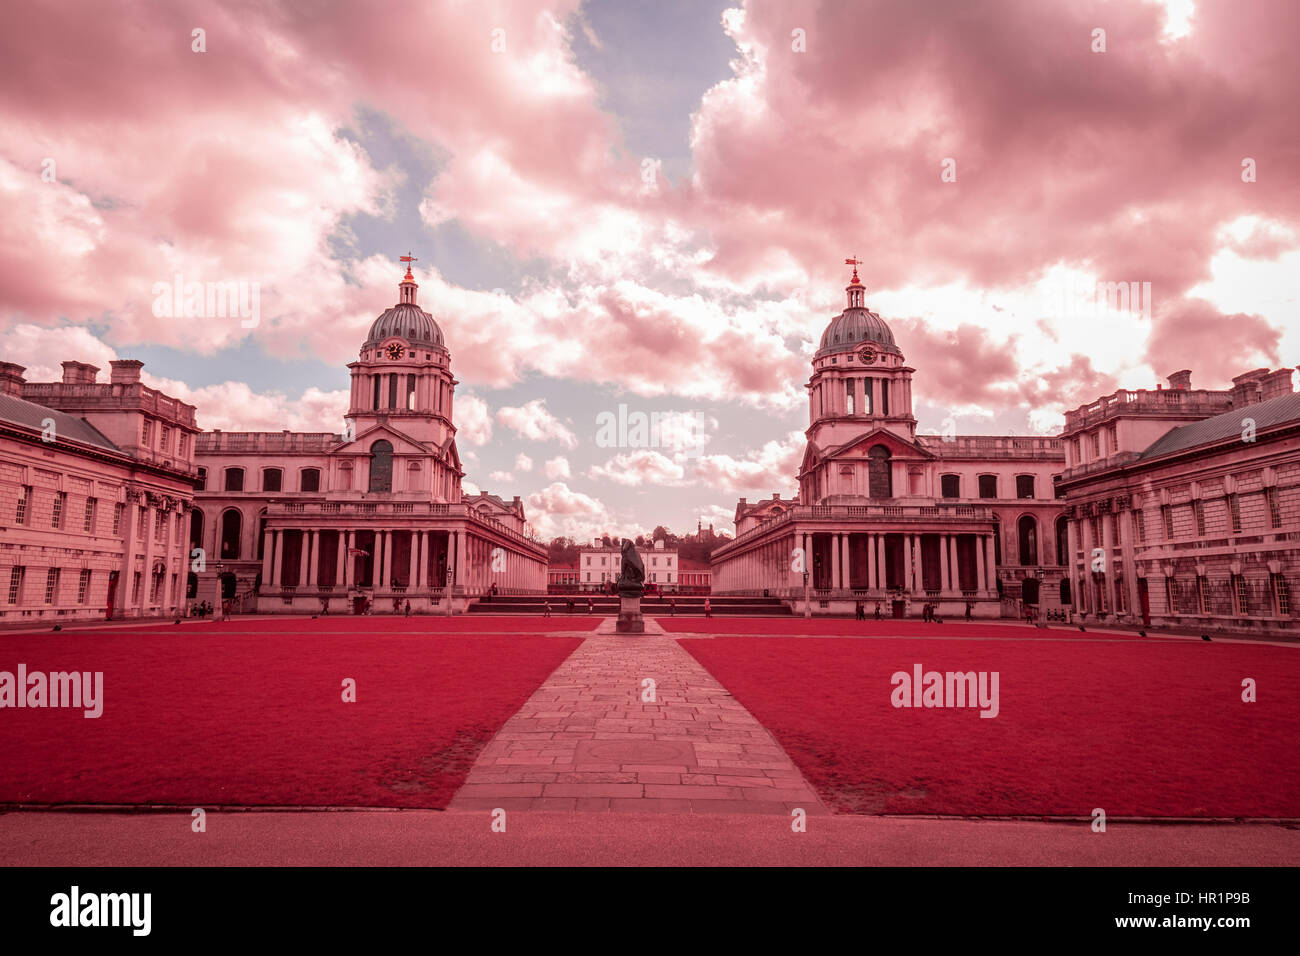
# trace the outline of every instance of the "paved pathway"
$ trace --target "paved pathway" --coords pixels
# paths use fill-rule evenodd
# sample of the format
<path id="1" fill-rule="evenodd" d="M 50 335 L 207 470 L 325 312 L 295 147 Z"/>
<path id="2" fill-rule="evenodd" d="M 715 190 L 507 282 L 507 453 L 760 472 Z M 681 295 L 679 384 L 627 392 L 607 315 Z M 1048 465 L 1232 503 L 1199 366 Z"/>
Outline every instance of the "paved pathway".
<path id="1" fill-rule="evenodd" d="M 597 636 L 588 638 L 546 681 L 484 749 L 449 807 L 453 810 L 506 809 L 665 812 L 763 812 L 787 815 L 797 806 L 811 815 L 828 812 L 777 742 L 673 637 L 633 637 Z M 654 701 L 645 700 L 647 679 L 654 681 Z"/>

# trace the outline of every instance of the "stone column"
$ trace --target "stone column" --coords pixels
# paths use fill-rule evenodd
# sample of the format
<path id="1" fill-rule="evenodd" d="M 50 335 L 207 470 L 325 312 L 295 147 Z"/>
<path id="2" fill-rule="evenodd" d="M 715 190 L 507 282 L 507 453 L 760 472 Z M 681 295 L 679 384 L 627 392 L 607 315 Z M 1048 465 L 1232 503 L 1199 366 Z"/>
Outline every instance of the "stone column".
<path id="1" fill-rule="evenodd" d="M 309 533 L 305 530 L 300 533 L 299 544 L 299 565 L 297 578 L 295 584 L 297 586 L 303 586 L 307 577 L 304 573 L 309 567 L 311 555 Z"/>
<path id="2" fill-rule="evenodd" d="M 418 547 L 419 557 L 416 570 L 415 585 L 422 590 L 428 586 L 429 549 L 431 540 L 428 532 L 422 530 L 417 533 L 416 543 Z"/>
<path id="3" fill-rule="evenodd" d="M 876 555 L 876 535 L 868 533 L 866 542 L 867 564 L 867 589 L 876 589 L 876 570 L 877 566 Z"/>
<path id="4" fill-rule="evenodd" d="M 383 577 L 381 586 L 387 589 L 391 588 L 394 575 L 392 571 L 393 531 L 386 529 L 383 533 L 384 540 L 383 559 Z"/>
<path id="5" fill-rule="evenodd" d="M 975 585 L 977 597 L 987 593 L 987 583 L 985 557 L 986 536 L 982 535 L 976 537 L 975 545 L 976 563 L 976 574 Z"/>
<path id="6" fill-rule="evenodd" d="M 991 533 L 984 538 L 985 560 L 988 575 L 987 586 L 992 597 L 997 595 L 997 571 L 995 542 Z"/>
<path id="7" fill-rule="evenodd" d="M 418 586 L 419 557 L 420 551 L 419 542 L 420 534 L 412 530 L 409 535 L 410 539 L 410 551 L 408 581 L 408 589 L 413 589 Z"/>
<path id="8" fill-rule="evenodd" d="M 951 579 L 951 590 L 954 595 L 960 594 L 961 590 L 959 559 L 959 553 L 957 535 L 953 534 L 948 536 L 948 545 L 950 553 L 949 564 Z"/>
<path id="9" fill-rule="evenodd" d="M 949 591 L 949 566 L 948 535 L 940 535 L 939 547 L 940 561 L 940 590 L 941 594 Z"/>
<path id="10" fill-rule="evenodd" d="M 455 539 L 454 564 L 454 586 L 458 588 L 464 588 L 466 583 L 465 578 L 465 565 L 466 561 L 465 550 L 466 544 L 465 540 L 466 532 L 457 530 L 454 534 Z"/>
<path id="11" fill-rule="evenodd" d="M 876 537 L 877 553 L 877 572 L 880 589 L 885 589 L 887 585 L 886 537 L 884 533 L 880 533 Z"/>
<path id="12" fill-rule="evenodd" d="M 1067 574 L 1070 581 L 1071 605 L 1076 614 L 1080 609 L 1079 591 L 1079 578 L 1077 556 L 1079 545 L 1079 531 L 1077 519 L 1069 518 L 1067 522 L 1067 539 L 1068 554 L 1066 558 Z"/>
<path id="13" fill-rule="evenodd" d="M 852 588 L 851 563 L 851 538 L 850 534 L 846 532 L 841 535 L 842 543 L 842 556 L 841 563 L 843 582 L 843 586 L 846 590 Z"/>
<path id="14" fill-rule="evenodd" d="M 1126 570 L 1126 586 L 1128 593 L 1129 614 L 1135 618 L 1141 618 L 1141 610 L 1137 577 L 1136 548 L 1134 522 L 1131 510 L 1122 513 L 1121 528 L 1122 541 L 1121 546 L 1123 562 Z"/>
<path id="15" fill-rule="evenodd" d="M 1107 515 L 1101 515 L 1102 535 L 1102 546 L 1105 558 L 1104 569 L 1104 586 L 1106 590 L 1106 601 L 1112 614 L 1116 614 L 1116 607 L 1114 579 L 1113 534 L 1113 522 L 1109 520 Z"/>
<path id="16" fill-rule="evenodd" d="M 912 535 L 904 533 L 902 538 L 903 546 L 903 570 L 901 582 L 905 590 L 911 591 L 913 587 L 912 558 Z"/>
<path id="17" fill-rule="evenodd" d="M 271 528 L 264 529 L 263 540 L 262 580 L 263 586 L 269 586 L 272 575 L 272 568 L 274 551 L 273 544 L 273 533 Z"/>
<path id="18" fill-rule="evenodd" d="M 831 539 L 831 588 L 834 589 L 840 587 L 840 536 L 837 534 L 832 534 Z"/>
<path id="19" fill-rule="evenodd" d="M 345 541 L 344 551 L 346 560 L 343 566 L 343 580 L 346 587 L 352 587 L 355 582 L 355 556 L 350 553 L 355 547 L 355 530 L 347 530 L 342 534 Z"/>
<path id="20" fill-rule="evenodd" d="M 320 530 L 311 530 L 310 535 L 309 563 L 307 585 L 313 588 L 317 587 L 319 583 L 319 572 L 321 545 Z"/>
<path id="21" fill-rule="evenodd" d="M 277 529 L 274 533 L 275 556 L 272 565 L 272 575 L 271 586 L 277 589 L 281 587 L 283 568 L 283 555 L 284 547 L 283 530 Z"/>
<path id="22" fill-rule="evenodd" d="M 913 579 L 912 593 L 919 595 L 923 593 L 922 580 L 922 566 L 920 542 L 920 535 L 913 535 L 914 539 L 913 553 L 914 555 L 914 564 L 912 569 Z"/>

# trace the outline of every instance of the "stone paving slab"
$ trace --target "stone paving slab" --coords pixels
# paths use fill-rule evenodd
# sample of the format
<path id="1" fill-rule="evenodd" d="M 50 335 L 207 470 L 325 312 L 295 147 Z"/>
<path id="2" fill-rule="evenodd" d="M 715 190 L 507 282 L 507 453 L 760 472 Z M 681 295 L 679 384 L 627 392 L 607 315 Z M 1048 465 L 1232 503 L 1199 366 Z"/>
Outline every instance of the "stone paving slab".
<path id="1" fill-rule="evenodd" d="M 800 807 L 810 815 L 829 812 L 773 737 L 672 636 L 591 636 L 559 666 L 482 751 L 448 809 L 473 810 L 510 809 L 687 813 L 741 812 L 785 814 Z"/>

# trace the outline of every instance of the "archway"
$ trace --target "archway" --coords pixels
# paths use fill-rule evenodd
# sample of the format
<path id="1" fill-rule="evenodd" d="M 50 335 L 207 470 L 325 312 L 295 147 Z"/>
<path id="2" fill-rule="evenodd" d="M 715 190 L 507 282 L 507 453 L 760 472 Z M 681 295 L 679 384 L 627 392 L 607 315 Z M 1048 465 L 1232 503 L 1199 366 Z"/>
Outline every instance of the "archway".
<path id="1" fill-rule="evenodd" d="M 1018 522 L 1018 530 L 1020 565 L 1025 566 L 1033 566 L 1038 564 L 1037 521 L 1032 515 L 1023 515 Z"/>
<path id="2" fill-rule="evenodd" d="M 238 510 L 230 509 L 222 514 L 221 528 L 220 559 L 238 559 L 241 553 L 242 514 Z"/>

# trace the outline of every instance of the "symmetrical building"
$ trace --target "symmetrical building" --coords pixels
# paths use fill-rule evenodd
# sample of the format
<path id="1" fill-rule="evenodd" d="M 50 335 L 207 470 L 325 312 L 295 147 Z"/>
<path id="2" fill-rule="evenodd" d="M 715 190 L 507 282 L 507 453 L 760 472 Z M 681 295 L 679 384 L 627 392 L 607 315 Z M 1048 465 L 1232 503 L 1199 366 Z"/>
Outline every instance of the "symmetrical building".
<path id="1" fill-rule="evenodd" d="M 247 610 L 339 613 L 368 605 L 379 611 L 460 609 L 495 585 L 500 593 L 544 593 L 546 586 L 547 549 L 528 535 L 520 498 L 508 502 L 488 494 L 464 495 L 453 421 L 454 378 L 442 331 L 432 316 L 417 305 L 417 285 L 409 269 L 399 285 L 399 301 L 375 319 L 351 369 L 351 395 L 345 434 L 277 432 L 206 432 L 199 437 L 196 462 L 200 473 L 192 542 L 209 556 L 206 573 L 200 575 L 199 595 L 233 597 Z"/>
<path id="2" fill-rule="evenodd" d="M 1291 368 L 1257 369 L 1236 377 L 1230 391 L 1192 390 L 1187 369 L 1169 376 L 1169 389 L 1120 391 L 1067 413 L 1063 436 L 1068 462 L 1059 484 L 1065 494 L 1072 605 L 1084 620 L 1182 626 L 1208 630 L 1294 630 L 1297 625 L 1292 589 L 1300 579 L 1300 394 L 1293 393 Z"/>
<path id="3" fill-rule="evenodd" d="M 579 589 L 584 590 L 604 590 L 621 575 L 621 546 L 605 546 L 600 539 L 595 539 L 592 546 L 580 548 L 578 563 Z M 657 539 L 650 548 L 637 545 L 636 549 L 645 568 L 645 583 L 667 591 L 676 590 L 679 584 L 678 553 L 676 548 L 667 548 L 663 539 Z"/>
<path id="4" fill-rule="evenodd" d="M 1062 510 L 1054 481 L 1065 465 L 1061 441 L 1048 437 L 917 435 L 912 398 L 912 373 L 888 325 L 864 304 L 864 288 L 854 267 L 844 311 L 828 323 L 813 359 L 808 391 L 810 424 L 795 499 L 773 497 L 753 504 L 742 498 L 736 510 L 736 538 L 712 553 L 714 592 L 729 594 L 765 594 L 788 599 L 802 611 L 806 593 L 813 613 L 849 614 L 858 602 L 881 603 L 883 613 L 893 616 L 919 615 L 928 602 L 941 614 L 962 614 L 969 603 L 973 616 L 997 617 L 1018 612 L 1024 604 L 1059 612 L 1059 581 L 1065 574 Z"/>
<path id="5" fill-rule="evenodd" d="M 189 558 L 188 544 L 194 494 L 195 408 L 140 383 L 140 361 L 113 361 L 109 382 L 97 382 L 99 368 L 76 361 L 64 361 L 62 382 L 26 383 L 23 366 L 0 362 L 0 589 L 0 624 L 58 623 L 79 619 L 180 614 L 184 609 Z"/>

